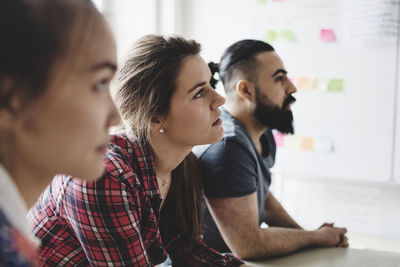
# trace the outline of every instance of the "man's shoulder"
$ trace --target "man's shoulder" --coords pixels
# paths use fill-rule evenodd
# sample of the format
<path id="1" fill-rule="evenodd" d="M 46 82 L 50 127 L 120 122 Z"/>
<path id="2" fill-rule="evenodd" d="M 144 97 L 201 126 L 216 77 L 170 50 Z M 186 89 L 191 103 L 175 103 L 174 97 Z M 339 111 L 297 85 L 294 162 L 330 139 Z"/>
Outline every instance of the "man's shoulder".
<path id="1" fill-rule="evenodd" d="M 225 166 L 230 166 L 236 162 L 241 162 L 254 161 L 255 154 L 251 151 L 251 147 L 242 139 L 235 136 L 225 136 L 221 141 L 214 144 L 204 145 L 194 147 L 193 150 L 194 154 L 198 157 L 202 165 L 211 168 Z"/>
<path id="2" fill-rule="evenodd" d="M 202 161 L 206 160 L 210 158 L 213 160 L 217 160 L 224 157 L 229 156 L 231 157 L 241 153 L 248 154 L 248 153 L 253 154 L 252 149 L 253 149 L 252 142 L 249 137 L 246 131 L 240 127 L 235 127 L 231 129 L 225 129 L 224 127 L 225 132 L 222 140 L 216 143 L 196 146 L 193 149 L 194 154 Z"/>

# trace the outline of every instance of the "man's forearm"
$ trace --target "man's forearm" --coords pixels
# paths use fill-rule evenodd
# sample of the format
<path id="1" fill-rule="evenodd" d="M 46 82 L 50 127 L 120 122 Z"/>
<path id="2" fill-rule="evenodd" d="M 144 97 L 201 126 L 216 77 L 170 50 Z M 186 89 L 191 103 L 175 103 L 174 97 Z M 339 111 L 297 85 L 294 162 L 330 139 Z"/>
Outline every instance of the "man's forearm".
<path id="1" fill-rule="evenodd" d="M 297 229 L 275 227 L 271 227 L 267 229 L 260 229 L 258 238 L 247 244 L 249 248 L 246 250 L 246 254 L 241 257 L 251 259 L 262 257 L 270 257 L 284 255 L 306 247 L 329 247 L 338 246 L 347 247 L 349 244 L 340 243 L 346 232 L 346 228 L 339 228 L 331 226 L 324 226 L 313 231 L 308 231 Z"/>
<path id="2" fill-rule="evenodd" d="M 285 210 L 280 203 L 274 197 L 271 192 L 267 197 L 264 203 L 264 222 L 268 224 L 269 226 L 280 227 L 291 228 L 302 229 L 302 227 L 296 223 L 296 222 Z"/>
<path id="3" fill-rule="evenodd" d="M 254 259 L 264 257 L 273 257 L 287 254 L 303 248 L 311 246 L 316 245 L 318 239 L 315 231 L 307 231 L 298 229 L 294 229 L 275 227 L 270 227 L 266 229 L 260 229 L 260 234 L 258 240 L 254 240 L 248 250 L 242 257 L 248 259 Z"/>

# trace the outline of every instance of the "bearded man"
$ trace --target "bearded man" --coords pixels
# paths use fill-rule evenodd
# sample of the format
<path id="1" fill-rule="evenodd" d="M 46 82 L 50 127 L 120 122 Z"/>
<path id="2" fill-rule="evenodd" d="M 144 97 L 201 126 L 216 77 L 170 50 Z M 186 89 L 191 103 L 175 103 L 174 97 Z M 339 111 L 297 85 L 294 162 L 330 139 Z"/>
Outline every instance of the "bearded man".
<path id="1" fill-rule="evenodd" d="M 219 143 L 197 147 L 193 150 L 200 160 L 204 173 L 204 190 L 207 205 L 203 219 L 204 229 L 203 236 L 207 245 L 221 252 L 232 252 L 242 258 L 251 259 L 284 255 L 306 247 L 348 247 L 345 228 L 334 227 L 332 223 L 325 223 L 318 229 L 311 231 L 304 230 L 289 215 L 269 190 L 271 179 L 270 169 L 275 161 L 276 146 L 271 130 L 275 129 L 283 133 L 294 133 L 293 118 L 290 106 L 296 99 L 291 95 L 297 91 L 295 87 L 289 79 L 282 61 L 270 44 L 256 40 L 243 40 L 233 44 L 225 50 L 219 64 L 209 63 L 212 74 L 218 72 L 226 93 L 226 103 L 222 111 L 222 119 L 224 131 L 224 137 Z M 262 222 L 268 224 L 267 228 L 260 228 Z M 210 84 L 214 87 L 217 80 L 212 79 Z"/>

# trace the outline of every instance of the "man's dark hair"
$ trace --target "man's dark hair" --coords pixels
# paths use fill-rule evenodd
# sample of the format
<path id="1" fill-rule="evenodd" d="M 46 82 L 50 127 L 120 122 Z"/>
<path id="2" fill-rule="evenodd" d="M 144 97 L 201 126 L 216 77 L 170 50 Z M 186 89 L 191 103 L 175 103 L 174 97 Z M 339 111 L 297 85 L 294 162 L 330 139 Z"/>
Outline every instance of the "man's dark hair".
<path id="1" fill-rule="evenodd" d="M 230 46 L 224 51 L 219 64 L 211 62 L 208 64 L 213 75 L 218 72 L 221 80 L 223 82 L 226 94 L 227 94 L 234 89 L 235 78 L 239 77 L 243 77 L 254 82 L 254 73 L 258 66 L 258 63 L 255 57 L 261 52 L 274 51 L 274 48 L 269 44 L 262 41 L 249 39 L 245 39 L 237 42 Z M 215 87 L 217 80 L 213 79 L 210 84 Z"/>

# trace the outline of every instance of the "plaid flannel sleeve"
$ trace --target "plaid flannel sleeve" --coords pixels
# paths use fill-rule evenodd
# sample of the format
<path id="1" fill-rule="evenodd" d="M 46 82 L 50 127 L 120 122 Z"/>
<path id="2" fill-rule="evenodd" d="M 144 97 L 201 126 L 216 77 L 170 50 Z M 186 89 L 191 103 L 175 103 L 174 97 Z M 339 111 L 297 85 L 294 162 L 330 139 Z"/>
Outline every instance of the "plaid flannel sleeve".
<path id="1" fill-rule="evenodd" d="M 196 267 L 217 266 L 228 266 L 235 267 L 245 263 L 238 258 L 233 255 L 229 254 L 223 255 L 211 248 L 206 245 L 201 238 L 196 242 L 190 242 L 184 241 L 182 237 L 178 237 L 178 238 L 170 242 L 167 247 L 167 251 L 171 258 L 173 266 L 179 267 L 190 266 Z"/>
<path id="2" fill-rule="evenodd" d="M 92 266 L 127 266 L 131 265 L 140 266 L 152 266 L 152 265 L 144 247 L 144 239 L 149 237 L 143 237 L 140 231 L 138 205 L 137 206 L 139 196 L 134 194 L 131 188 L 117 179 L 106 173 L 104 177 L 95 182 L 87 183 L 83 183 L 76 179 L 72 179 L 66 192 L 66 200 L 65 211 L 73 230 L 78 238 L 89 261 Z"/>

